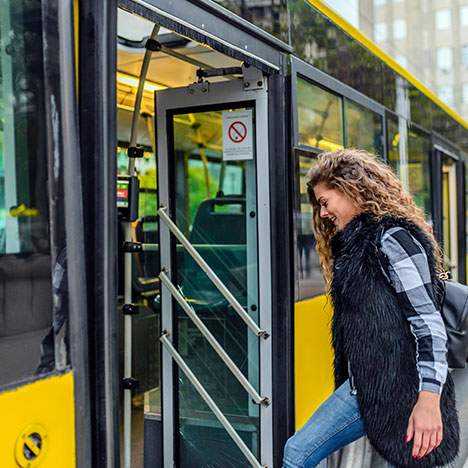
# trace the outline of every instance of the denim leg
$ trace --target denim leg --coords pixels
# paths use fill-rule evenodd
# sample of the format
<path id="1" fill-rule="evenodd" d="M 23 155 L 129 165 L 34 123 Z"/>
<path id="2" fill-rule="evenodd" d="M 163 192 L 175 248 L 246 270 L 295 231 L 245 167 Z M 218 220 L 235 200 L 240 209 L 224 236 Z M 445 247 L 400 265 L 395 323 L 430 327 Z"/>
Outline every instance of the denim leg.
<path id="1" fill-rule="evenodd" d="M 284 452 L 283 468 L 309 468 L 316 467 L 320 462 L 333 452 L 358 439 L 364 435 L 364 428 L 358 406 L 357 397 L 351 394 L 348 379 L 319 407 L 302 428 L 287 441 Z"/>

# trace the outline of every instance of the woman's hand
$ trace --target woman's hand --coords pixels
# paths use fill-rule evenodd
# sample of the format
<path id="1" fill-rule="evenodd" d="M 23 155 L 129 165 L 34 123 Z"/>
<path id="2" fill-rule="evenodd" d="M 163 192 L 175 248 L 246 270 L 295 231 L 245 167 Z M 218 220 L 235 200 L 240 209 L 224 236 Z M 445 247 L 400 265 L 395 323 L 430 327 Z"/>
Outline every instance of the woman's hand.
<path id="1" fill-rule="evenodd" d="M 413 458 L 419 459 L 428 454 L 441 443 L 443 436 L 443 427 L 440 409 L 440 395 L 429 391 L 421 391 L 409 418 L 406 436 L 406 442 L 408 443 L 414 438 L 412 454 Z"/>

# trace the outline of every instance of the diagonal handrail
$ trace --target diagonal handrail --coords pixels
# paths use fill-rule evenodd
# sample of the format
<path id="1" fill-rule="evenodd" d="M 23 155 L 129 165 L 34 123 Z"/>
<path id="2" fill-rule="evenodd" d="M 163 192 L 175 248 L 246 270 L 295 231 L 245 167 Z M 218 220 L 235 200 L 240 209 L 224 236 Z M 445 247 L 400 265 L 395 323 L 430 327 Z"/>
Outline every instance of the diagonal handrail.
<path id="1" fill-rule="evenodd" d="M 201 256 L 195 249 L 190 242 L 171 219 L 166 212 L 166 208 L 162 206 L 157 210 L 160 218 L 174 235 L 186 249 L 193 259 L 207 275 L 220 292 L 230 304 L 240 317 L 255 334 L 260 337 L 267 338 L 271 335 L 265 330 L 260 329 L 256 323 L 244 309 L 242 306 L 227 288 L 216 274 Z"/>
<path id="2" fill-rule="evenodd" d="M 266 397 L 261 397 L 256 390 L 232 360 L 196 313 L 193 308 L 176 288 L 167 275 L 162 271 L 159 276 L 162 283 L 167 288 L 210 344 L 239 382 L 250 395 L 255 403 L 267 406 L 270 404 L 270 400 Z"/>
<path id="3" fill-rule="evenodd" d="M 201 397 L 212 411 L 221 424 L 238 447 L 250 463 L 253 468 L 266 468 L 262 465 L 261 465 L 255 456 L 246 445 L 235 429 L 227 419 L 206 390 L 174 347 L 168 337 L 169 333 L 167 331 L 163 331 L 160 340 L 177 364 L 193 385 Z"/>

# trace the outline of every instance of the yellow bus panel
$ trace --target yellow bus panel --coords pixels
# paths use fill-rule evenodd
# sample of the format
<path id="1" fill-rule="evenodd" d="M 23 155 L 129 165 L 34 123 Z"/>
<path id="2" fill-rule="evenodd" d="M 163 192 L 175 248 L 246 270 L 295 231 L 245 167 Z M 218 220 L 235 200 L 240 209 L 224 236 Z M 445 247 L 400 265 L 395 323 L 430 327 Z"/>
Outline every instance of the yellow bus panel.
<path id="1" fill-rule="evenodd" d="M 296 430 L 300 429 L 307 420 L 325 399 L 326 400 L 334 390 L 333 377 L 333 352 L 331 342 L 331 329 L 332 307 L 330 301 L 323 295 L 315 298 L 295 303 L 294 337 L 295 383 L 295 414 Z"/>
<path id="2" fill-rule="evenodd" d="M 72 371 L 63 375 L 53 376 L 0 394 L 0 412 L 3 421 L 0 428 L 0 455 L 2 468 L 33 468 L 37 466 L 43 468 L 75 468 L 75 448 L 74 385 Z"/>

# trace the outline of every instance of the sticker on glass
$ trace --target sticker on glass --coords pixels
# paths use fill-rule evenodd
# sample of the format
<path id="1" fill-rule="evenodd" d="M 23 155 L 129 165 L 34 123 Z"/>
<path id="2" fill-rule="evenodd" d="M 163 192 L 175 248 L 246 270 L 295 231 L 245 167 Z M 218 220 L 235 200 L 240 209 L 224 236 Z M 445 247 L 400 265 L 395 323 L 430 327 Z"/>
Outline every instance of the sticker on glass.
<path id="1" fill-rule="evenodd" d="M 222 111 L 223 129 L 223 160 L 244 160 L 253 159 L 253 141 L 252 134 L 253 130 L 252 117 L 252 109 L 238 111 Z"/>

